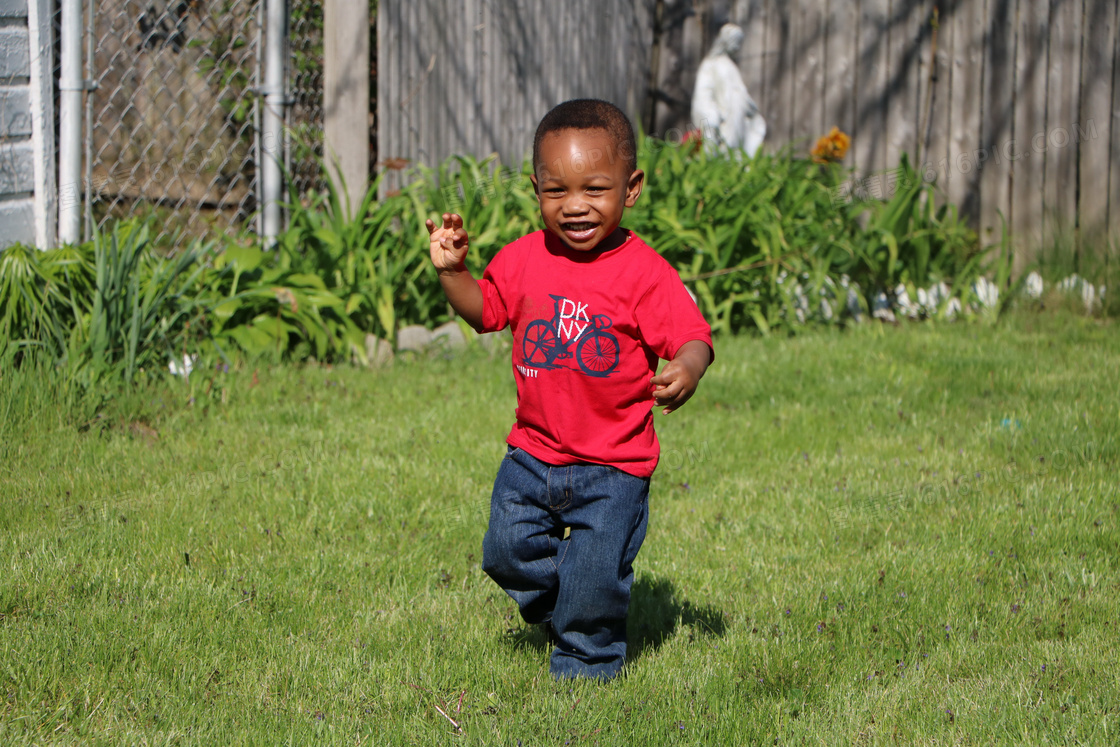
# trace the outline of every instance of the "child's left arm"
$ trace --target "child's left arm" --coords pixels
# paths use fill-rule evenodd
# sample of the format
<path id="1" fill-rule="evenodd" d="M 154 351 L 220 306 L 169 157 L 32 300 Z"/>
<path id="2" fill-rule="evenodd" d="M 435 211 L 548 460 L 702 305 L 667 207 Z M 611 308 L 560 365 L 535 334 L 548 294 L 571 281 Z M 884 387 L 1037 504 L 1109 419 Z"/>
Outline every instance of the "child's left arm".
<path id="1" fill-rule="evenodd" d="M 680 347 L 674 357 L 665 367 L 661 373 L 651 379 L 655 387 L 654 396 L 657 406 L 664 406 L 663 413 L 668 414 L 681 406 L 693 395 L 700 380 L 711 361 L 711 350 L 705 342 L 698 340 L 691 340 Z"/>

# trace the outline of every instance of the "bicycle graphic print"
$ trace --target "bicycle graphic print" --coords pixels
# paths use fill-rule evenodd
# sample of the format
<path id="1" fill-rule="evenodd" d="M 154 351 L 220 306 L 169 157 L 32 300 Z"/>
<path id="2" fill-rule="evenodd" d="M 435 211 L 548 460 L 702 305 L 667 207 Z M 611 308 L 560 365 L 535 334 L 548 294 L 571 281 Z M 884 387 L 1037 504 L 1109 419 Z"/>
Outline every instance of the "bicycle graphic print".
<path id="1" fill-rule="evenodd" d="M 536 319 L 527 326 L 522 343 L 523 365 L 541 369 L 559 368 L 557 361 L 574 357 L 584 374 L 596 377 L 606 377 L 617 368 L 619 361 L 619 344 L 615 335 L 607 331 L 613 324 L 610 318 L 601 314 L 588 316 L 585 305 L 555 294 L 549 294 L 554 306 L 552 319 Z"/>

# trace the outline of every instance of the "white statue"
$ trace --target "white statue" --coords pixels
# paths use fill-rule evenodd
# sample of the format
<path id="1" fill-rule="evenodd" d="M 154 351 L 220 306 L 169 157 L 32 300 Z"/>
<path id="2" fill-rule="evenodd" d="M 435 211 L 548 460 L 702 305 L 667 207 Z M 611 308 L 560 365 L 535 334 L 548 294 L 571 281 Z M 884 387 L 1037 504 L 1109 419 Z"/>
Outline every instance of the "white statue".
<path id="1" fill-rule="evenodd" d="M 753 156 L 762 144 L 766 133 L 766 124 L 755 102 L 750 96 L 734 58 L 742 47 L 744 33 L 738 25 L 728 23 L 722 27 L 710 51 L 699 67 L 693 96 L 691 113 L 693 124 L 701 130 L 707 147 L 714 151 L 742 148 L 748 156 Z"/>

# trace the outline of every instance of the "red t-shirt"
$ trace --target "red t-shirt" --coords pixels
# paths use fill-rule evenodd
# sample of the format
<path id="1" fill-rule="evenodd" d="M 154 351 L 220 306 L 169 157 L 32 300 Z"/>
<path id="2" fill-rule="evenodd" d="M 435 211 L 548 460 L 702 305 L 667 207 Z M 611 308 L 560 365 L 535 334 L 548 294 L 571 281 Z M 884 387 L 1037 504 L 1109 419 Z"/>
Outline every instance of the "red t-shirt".
<path id="1" fill-rule="evenodd" d="M 660 452 L 653 425 L 651 380 L 660 358 L 671 359 L 684 343 L 697 339 L 711 346 L 711 330 L 673 267 L 633 233 L 619 248 L 604 252 L 576 252 L 548 231 L 537 231 L 504 247 L 490 263 L 479 283 L 484 298 L 483 325 L 486 331 L 513 328 L 513 369 L 518 395 L 517 419 L 506 441 L 547 463 L 561 465 L 583 462 L 609 465 L 642 478 L 653 474 Z"/>

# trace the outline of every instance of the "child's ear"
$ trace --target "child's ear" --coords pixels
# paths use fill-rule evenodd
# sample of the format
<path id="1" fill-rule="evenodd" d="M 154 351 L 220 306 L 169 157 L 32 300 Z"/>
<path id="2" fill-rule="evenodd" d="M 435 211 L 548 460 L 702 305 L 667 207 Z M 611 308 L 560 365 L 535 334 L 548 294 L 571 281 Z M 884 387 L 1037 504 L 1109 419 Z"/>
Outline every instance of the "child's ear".
<path id="1" fill-rule="evenodd" d="M 644 172 L 640 169 L 634 171 L 630 176 L 628 181 L 625 205 L 628 208 L 633 207 L 640 195 L 644 181 Z"/>
<path id="2" fill-rule="evenodd" d="M 529 177 L 532 182 L 534 193 L 539 202 L 539 187 L 537 178 L 535 174 L 533 174 Z"/>

